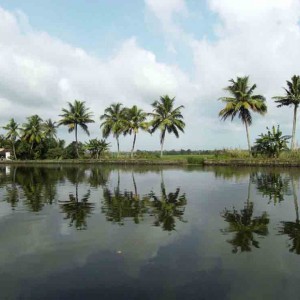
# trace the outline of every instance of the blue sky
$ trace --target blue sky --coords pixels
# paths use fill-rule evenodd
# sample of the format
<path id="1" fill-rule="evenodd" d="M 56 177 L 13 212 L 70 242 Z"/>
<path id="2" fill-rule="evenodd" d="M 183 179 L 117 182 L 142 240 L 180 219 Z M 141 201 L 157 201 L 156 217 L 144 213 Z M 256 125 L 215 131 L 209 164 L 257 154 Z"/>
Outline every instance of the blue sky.
<path id="1" fill-rule="evenodd" d="M 0 0 L 0 116 L 4 124 L 11 116 L 21 123 L 31 114 L 38 113 L 44 118 L 50 117 L 57 121 L 61 108 L 74 99 L 85 100 L 94 112 L 96 123 L 91 126 L 91 137 L 101 137 L 99 126 L 99 116 L 110 103 L 119 101 L 128 106 L 135 104 L 149 111 L 154 100 L 165 94 L 176 97 L 176 103 L 185 105 L 184 114 L 187 124 L 185 134 L 178 139 L 167 136 L 166 149 L 184 149 L 246 148 L 245 130 L 238 120 L 223 123 L 218 119 L 218 112 L 223 106 L 217 99 L 225 94 L 223 89 L 231 78 L 242 75 L 249 75 L 251 82 L 257 84 L 259 92 L 267 97 L 268 113 L 264 118 L 256 116 L 250 133 L 252 142 L 266 127 L 279 124 L 287 135 L 291 130 L 291 109 L 286 108 L 278 110 L 271 96 L 282 94 L 285 81 L 300 70 L 298 55 L 300 48 L 300 0 L 201 0 L 132 0 L 128 1 L 106 0 L 64 0 L 40 1 Z M 159 149 L 158 135 L 150 136 L 142 132 L 138 137 L 137 149 Z M 127 137 L 120 142 L 124 150 L 130 150 L 131 138 Z M 70 142 L 73 138 L 61 127 L 58 134 Z M 116 144 L 110 139 L 114 150 Z M 81 139 L 89 138 L 82 134 Z"/>

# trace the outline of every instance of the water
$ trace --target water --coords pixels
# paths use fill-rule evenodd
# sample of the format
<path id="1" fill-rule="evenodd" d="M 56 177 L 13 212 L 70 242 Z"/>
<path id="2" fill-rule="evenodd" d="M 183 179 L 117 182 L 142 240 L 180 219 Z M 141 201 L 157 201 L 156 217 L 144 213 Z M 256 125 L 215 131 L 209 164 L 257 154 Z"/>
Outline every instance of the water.
<path id="1" fill-rule="evenodd" d="M 299 279 L 300 255 L 300 229 L 298 204 L 300 183 L 300 169 L 235 169 L 222 167 L 205 169 L 197 168 L 131 168 L 44 166 L 1 166 L 0 174 L 0 299 L 283 299 L 298 299 L 300 292 Z"/>

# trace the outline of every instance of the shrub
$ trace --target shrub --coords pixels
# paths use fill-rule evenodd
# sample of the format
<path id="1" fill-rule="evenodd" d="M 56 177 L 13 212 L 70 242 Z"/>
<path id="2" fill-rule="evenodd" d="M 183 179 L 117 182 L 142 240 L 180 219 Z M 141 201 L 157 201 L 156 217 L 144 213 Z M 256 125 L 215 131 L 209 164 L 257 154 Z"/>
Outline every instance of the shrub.
<path id="1" fill-rule="evenodd" d="M 190 156 L 192 157 L 188 157 L 187 160 L 188 164 L 192 164 L 203 165 L 204 163 L 204 158 L 202 157 Z"/>

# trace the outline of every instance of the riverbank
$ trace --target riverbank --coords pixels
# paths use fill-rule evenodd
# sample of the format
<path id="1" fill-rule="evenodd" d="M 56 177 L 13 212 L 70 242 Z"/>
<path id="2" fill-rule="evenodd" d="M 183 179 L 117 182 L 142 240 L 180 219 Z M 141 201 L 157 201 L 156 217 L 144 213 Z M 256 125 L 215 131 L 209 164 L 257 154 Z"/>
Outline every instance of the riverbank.
<path id="1" fill-rule="evenodd" d="M 203 165 L 208 166 L 257 166 L 272 167 L 276 166 L 281 167 L 300 167 L 300 161 L 298 160 L 294 160 L 272 159 L 264 159 L 258 158 L 260 159 L 208 159 L 203 161 Z"/>
<path id="2" fill-rule="evenodd" d="M 145 165 L 149 166 L 153 165 L 180 166 L 194 165 L 203 166 L 260 166 L 268 167 L 267 166 L 275 167 L 273 166 L 284 167 L 300 167 L 300 160 L 296 159 L 274 159 L 252 158 L 226 158 L 228 159 L 220 158 L 208 158 L 200 155 L 197 157 L 193 156 L 189 157 L 178 156 L 162 158 L 136 159 L 125 158 L 105 159 L 77 159 L 55 160 L 4 160 L 0 161 L 0 164 L 37 164 L 57 164 L 61 165 L 72 164 L 80 164 L 99 165 L 103 164 L 108 165 Z"/>

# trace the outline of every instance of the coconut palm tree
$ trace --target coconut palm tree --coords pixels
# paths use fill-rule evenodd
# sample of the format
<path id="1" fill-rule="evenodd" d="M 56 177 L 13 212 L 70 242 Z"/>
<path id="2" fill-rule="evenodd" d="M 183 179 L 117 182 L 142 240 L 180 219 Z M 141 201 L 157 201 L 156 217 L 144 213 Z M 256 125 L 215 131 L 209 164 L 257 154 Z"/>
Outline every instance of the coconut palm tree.
<path id="1" fill-rule="evenodd" d="M 256 87 L 256 83 L 249 88 L 249 77 L 248 76 L 244 77 L 237 77 L 236 81 L 232 79 L 228 81 L 232 84 L 227 87 L 224 90 L 228 92 L 231 95 L 228 97 L 222 97 L 218 99 L 226 103 L 225 108 L 218 113 L 222 120 L 226 120 L 230 116 L 232 121 L 236 115 L 240 118 L 246 129 L 247 139 L 249 152 L 251 155 L 251 149 L 249 133 L 249 127 L 252 123 L 251 111 L 264 115 L 267 111 L 267 107 L 265 103 L 265 98 L 261 95 L 257 95 L 253 94 Z"/>
<path id="2" fill-rule="evenodd" d="M 120 152 L 119 145 L 119 137 L 123 132 L 124 134 L 125 116 L 125 108 L 123 108 L 121 103 L 114 103 L 105 109 L 104 114 L 100 116 L 100 120 L 104 120 L 103 121 L 100 126 L 102 129 L 102 134 L 104 138 L 107 138 L 111 133 L 115 139 L 116 137 L 118 152 L 118 157 Z"/>
<path id="3" fill-rule="evenodd" d="M 45 135 L 43 128 L 43 121 L 38 115 L 34 115 L 27 118 L 27 123 L 23 123 L 21 130 L 22 134 L 21 138 L 30 144 L 30 151 L 32 155 L 32 153 L 34 146 L 40 144 L 43 139 L 44 139 Z"/>
<path id="4" fill-rule="evenodd" d="M 131 152 L 131 157 L 133 157 L 133 153 L 135 145 L 136 140 L 136 136 L 139 130 L 139 129 L 146 130 L 148 129 L 148 123 L 146 122 L 147 116 L 149 114 L 145 113 L 142 109 L 140 109 L 135 105 L 131 108 L 126 108 L 124 113 L 125 115 L 125 120 L 124 135 L 129 134 L 131 135 L 133 132 L 134 136 Z"/>
<path id="5" fill-rule="evenodd" d="M 56 137 L 57 131 L 57 126 L 58 128 L 57 122 L 53 122 L 49 117 L 44 123 L 44 130 L 45 136 L 51 139 L 53 139 L 57 140 L 57 135 Z"/>
<path id="6" fill-rule="evenodd" d="M 167 95 L 164 96 L 161 96 L 159 101 L 156 101 L 152 103 L 153 108 L 153 112 L 149 114 L 152 118 L 152 121 L 150 123 L 152 127 L 150 132 L 152 133 L 159 129 L 161 133 L 160 135 L 161 155 L 162 158 L 163 154 L 163 148 L 165 137 L 166 132 L 170 133 L 174 133 L 177 138 L 179 137 L 179 131 L 184 132 L 185 123 L 184 123 L 182 114 L 181 113 L 181 109 L 185 107 L 182 105 L 174 108 L 175 97 L 171 98 Z"/>
<path id="7" fill-rule="evenodd" d="M 11 145 L 12 145 L 14 157 L 14 159 L 17 159 L 15 148 L 15 146 L 16 140 L 19 135 L 18 132 L 19 128 L 19 124 L 15 122 L 16 121 L 12 118 L 11 118 L 6 126 L 3 126 L 3 129 L 7 131 L 6 135 L 6 139 L 10 140 Z"/>
<path id="8" fill-rule="evenodd" d="M 58 123 L 58 125 L 64 125 L 68 126 L 68 129 L 69 133 L 75 131 L 75 143 L 76 147 L 77 157 L 79 157 L 78 144 L 78 127 L 79 125 L 88 136 L 89 134 L 87 123 L 94 123 L 94 120 L 92 118 L 92 114 L 86 106 L 84 101 L 76 100 L 75 100 L 73 104 L 69 102 L 68 101 L 69 110 L 64 108 L 62 110 L 63 113 L 60 115 L 62 118 Z"/>
<path id="9" fill-rule="evenodd" d="M 295 136 L 296 130 L 297 110 L 300 103 L 300 76 L 298 76 L 294 75 L 291 79 L 291 81 L 286 81 L 288 87 L 284 89 L 286 93 L 286 95 L 282 96 L 278 96 L 272 97 L 274 98 L 276 103 L 278 103 L 277 107 L 288 106 L 294 106 L 293 123 L 292 136 L 291 145 L 291 149 L 294 150 L 295 148 Z"/>

